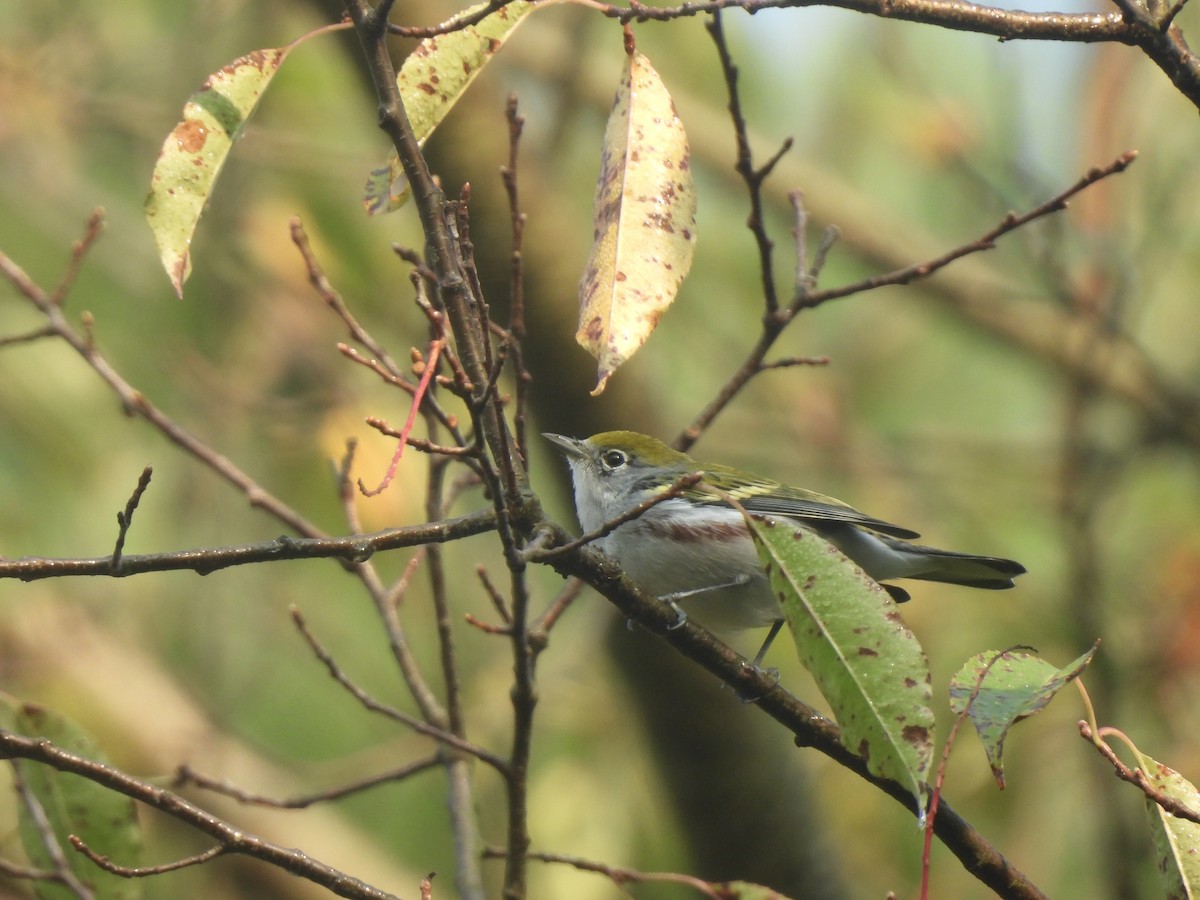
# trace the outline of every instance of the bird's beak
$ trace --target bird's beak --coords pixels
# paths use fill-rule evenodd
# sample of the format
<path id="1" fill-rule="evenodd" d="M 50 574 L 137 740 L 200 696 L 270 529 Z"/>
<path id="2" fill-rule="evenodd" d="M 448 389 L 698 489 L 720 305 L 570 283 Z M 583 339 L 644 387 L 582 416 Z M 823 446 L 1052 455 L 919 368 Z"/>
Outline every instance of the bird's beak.
<path id="1" fill-rule="evenodd" d="M 569 458 L 582 458 L 586 455 L 582 441 L 565 436 L 552 433 L 543 433 L 542 436 L 554 444 Z"/>

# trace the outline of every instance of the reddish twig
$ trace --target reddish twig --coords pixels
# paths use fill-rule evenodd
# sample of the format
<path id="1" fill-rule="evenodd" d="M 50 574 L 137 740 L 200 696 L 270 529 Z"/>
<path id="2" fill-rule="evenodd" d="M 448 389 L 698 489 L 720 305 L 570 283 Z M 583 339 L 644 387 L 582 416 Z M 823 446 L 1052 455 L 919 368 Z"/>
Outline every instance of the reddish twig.
<path id="1" fill-rule="evenodd" d="M 360 478 L 358 482 L 359 490 L 367 497 L 376 496 L 386 489 L 393 479 L 398 469 L 398 465 L 419 410 L 437 366 L 438 358 L 444 345 L 443 339 L 436 339 L 431 342 L 425 366 L 415 392 L 405 424 L 398 436 L 399 440 L 385 475 L 376 488 L 368 490 Z"/>

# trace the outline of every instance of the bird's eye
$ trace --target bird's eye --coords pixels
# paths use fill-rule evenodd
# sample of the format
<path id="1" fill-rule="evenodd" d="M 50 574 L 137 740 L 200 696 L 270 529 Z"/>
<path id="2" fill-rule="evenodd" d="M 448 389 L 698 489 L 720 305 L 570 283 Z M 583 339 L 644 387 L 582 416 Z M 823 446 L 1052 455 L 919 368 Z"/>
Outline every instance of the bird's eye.
<path id="1" fill-rule="evenodd" d="M 627 454 L 620 450 L 615 449 L 611 449 L 604 452 L 601 457 L 601 460 L 607 469 L 613 470 L 624 466 L 628 460 Z"/>

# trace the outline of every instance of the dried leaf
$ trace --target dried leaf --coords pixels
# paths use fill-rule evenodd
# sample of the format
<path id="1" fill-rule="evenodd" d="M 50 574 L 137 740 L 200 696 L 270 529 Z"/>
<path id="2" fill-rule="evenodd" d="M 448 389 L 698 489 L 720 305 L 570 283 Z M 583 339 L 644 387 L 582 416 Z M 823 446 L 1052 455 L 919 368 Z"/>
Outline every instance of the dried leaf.
<path id="1" fill-rule="evenodd" d="M 598 383 L 592 395 L 602 392 L 610 375 L 645 342 L 674 298 L 692 263 L 695 239 L 696 194 L 686 134 L 663 82 L 641 52 L 628 53 L 620 87 L 606 128 L 601 167 L 594 204 L 594 242 L 580 286 L 580 318 L 576 340 L 598 359 Z"/>
<path id="2" fill-rule="evenodd" d="M 160 257 L 178 296 L 182 297 L 183 285 L 190 272 L 189 247 L 199 220 L 231 148 L 293 44 L 285 48 L 257 50 L 236 60 L 208 77 L 200 89 L 190 97 L 183 110 L 183 117 L 164 142 L 153 173 L 150 192 L 145 202 L 145 213 L 160 253 Z"/>

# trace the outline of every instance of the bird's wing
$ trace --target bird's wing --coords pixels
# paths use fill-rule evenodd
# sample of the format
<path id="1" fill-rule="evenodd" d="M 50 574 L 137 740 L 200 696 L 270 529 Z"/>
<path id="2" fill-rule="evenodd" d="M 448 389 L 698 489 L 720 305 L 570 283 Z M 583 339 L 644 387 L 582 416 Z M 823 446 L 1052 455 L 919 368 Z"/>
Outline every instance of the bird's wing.
<path id="1" fill-rule="evenodd" d="M 809 521 L 815 524 L 822 522 L 843 523 L 860 526 L 898 538 L 907 539 L 919 537 L 919 533 L 866 515 L 839 500 L 813 492 L 780 484 L 772 481 L 745 476 L 725 467 L 710 466 L 705 469 L 722 482 L 732 487 L 725 492 L 740 503 L 748 512 L 770 514 Z M 708 494 L 709 502 L 721 502 L 714 494 Z"/>

